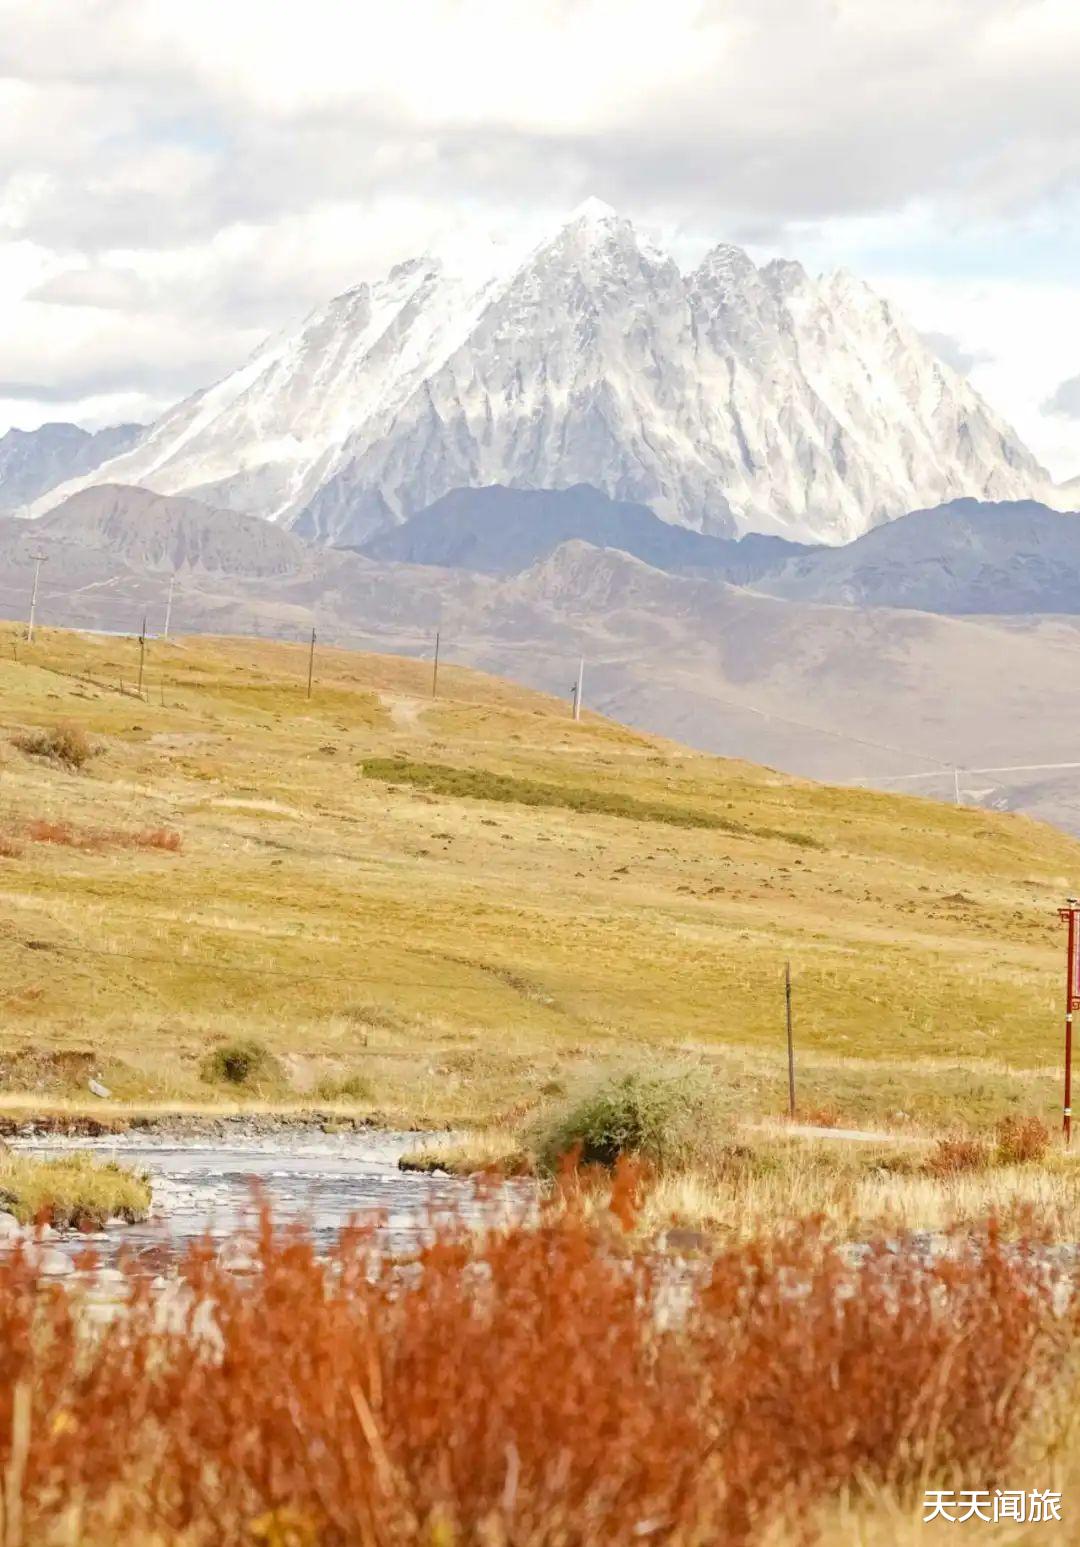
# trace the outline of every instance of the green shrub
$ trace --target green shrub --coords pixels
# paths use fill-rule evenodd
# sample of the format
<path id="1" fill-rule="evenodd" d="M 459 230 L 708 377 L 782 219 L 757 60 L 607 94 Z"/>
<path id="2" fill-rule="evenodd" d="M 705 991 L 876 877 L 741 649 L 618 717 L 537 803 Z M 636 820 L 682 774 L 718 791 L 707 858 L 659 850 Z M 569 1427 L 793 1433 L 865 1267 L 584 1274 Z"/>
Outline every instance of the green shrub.
<path id="1" fill-rule="evenodd" d="M 256 1039 L 243 1039 L 215 1047 L 206 1055 L 201 1067 L 201 1077 L 208 1083 L 250 1088 L 265 1084 L 278 1084 L 283 1078 L 279 1061 Z"/>
<path id="2" fill-rule="evenodd" d="M 74 724 L 67 723 L 31 732 L 15 738 L 15 746 L 27 755 L 52 759 L 72 770 L 81 770 L 94 754 L 95 749 L 83 730 Z"/>
<path id="3" fill-rule="evenodd" d="M 710 1160 L 719 1152 L 723 1137 L 712 1081 L 698 1068 L 660 1074 L 632 1071 L 606 1077 L 563 1108 L 536 1130 L 535 1145 L 542 1168 L 554 1172 L 564 1157 L 576 1151 L 582 1164 L 612 1167 L 622 1155 L 637 1157 L 665 1171 Z"/>

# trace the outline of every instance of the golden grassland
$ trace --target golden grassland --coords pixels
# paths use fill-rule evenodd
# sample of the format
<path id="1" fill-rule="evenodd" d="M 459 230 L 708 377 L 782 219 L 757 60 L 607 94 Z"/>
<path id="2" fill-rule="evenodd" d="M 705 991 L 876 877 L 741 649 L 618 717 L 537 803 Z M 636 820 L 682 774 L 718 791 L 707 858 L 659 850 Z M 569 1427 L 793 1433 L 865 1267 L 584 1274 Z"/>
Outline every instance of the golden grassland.
<path id="1" fill-rule="evenodd" d="M 306 699 L 307 647 L 237 637 L 150 642 L 143 700 L 133 696 L 139 648 L 135 640 L 42 630 L 28 647 L 14 625 L 0 625 L 0 1087 L 6 1109 L 109 1105 L 84 1094 L 92 1073 L 111 1090 L 116 1110 L 245 1102 L 285 1108 L 315 1103 L 422 1127 L 519 1118 L 599 1062 L 695 1058 L 715 1071 L 718 1098 L 733 1113 L 776 1114 L 784 1105 L 783 961 L 794 965 L 801 1106 L 834 1108 L 849 1123 L 990 1123 L 1009 1109 L 1054 1114 L 1062 945 L 1055 909 L 1080 872 L 1080 844 L 1027 819 L 865 791 L 821 786 L 736 761 L 714 759 L 590 715 L 574 725 L 563 702 L 445 663 L 433 702 L 428 663 L 319 648 L 313 697 Z M 255 1038 L 277 1059 L 273 1071 L 241 1090 L 206 1082 L 206 1055 L 217 1043 Z M 81 770 L 19 748 L 29 734 L 68 723 L 82 728 L 97 750 Z"/>

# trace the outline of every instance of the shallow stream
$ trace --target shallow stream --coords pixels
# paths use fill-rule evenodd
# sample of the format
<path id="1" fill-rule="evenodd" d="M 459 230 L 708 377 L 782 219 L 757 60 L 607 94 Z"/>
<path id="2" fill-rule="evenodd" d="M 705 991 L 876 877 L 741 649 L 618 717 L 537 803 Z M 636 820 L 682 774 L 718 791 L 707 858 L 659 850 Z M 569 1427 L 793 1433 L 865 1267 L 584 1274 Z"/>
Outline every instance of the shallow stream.
<path id="1" fill-rule="evenodd" d="M 327 1248 L 346 1224 L 358 1217 L 382 1216 L 381 1243 L 392 1253 L 414 1246 L 434 1211 L 454 1211 L 470 1218 L 527 1208 L 531 1190 L 524 1184 L 507 1183 L 496 1198 L 480 1198 L 469 1180 L 402 1172 L 396 1164 L 403 1153 L 418 1146 L 418 1135 L 363 1131 L 331 1136 L 312 1130 L 287 1130 L 268 1135 L 238 1135 L 219 1140 L 136 1133 L 93 1139 L 42 1138 L 13 1140 L 13 1148 L 47 1157 L 79 1149 L 150 1174 L 154 1198 L 151 1216 L 144 1224 L 113 1228 L 92 1238 L 59 1234 L 49 1245 L 75 1255 L 89 1247 L 108 1264 L 123 1251 L 157 1273 L 177 1258 L 192 1239 L 208 1235 L 223 1242 L 237 1237 L 253 1224 L 256 1195 L 265 1195 L 279 1224 L 302 1223 L 321 1247 Z"/>

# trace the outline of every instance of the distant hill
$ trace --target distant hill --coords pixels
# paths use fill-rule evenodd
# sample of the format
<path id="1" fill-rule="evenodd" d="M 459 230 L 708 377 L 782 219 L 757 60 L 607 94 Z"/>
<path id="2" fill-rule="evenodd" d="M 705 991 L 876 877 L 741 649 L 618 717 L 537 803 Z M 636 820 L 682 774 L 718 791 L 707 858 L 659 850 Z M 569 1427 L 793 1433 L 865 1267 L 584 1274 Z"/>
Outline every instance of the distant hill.
<path id="1" fill-rule="evenodd" d="M 1033 501 L 987 503 L 964 498 L 932 509 L 918 511 L 879 527 L 842 548 L 818 548 L 786 560 L 773 574 L 759 578 L 758 589 L 792 600 L 916 609 L 946 614 L 991 614 L 1080 613 L 1080 514 L 1059 512 Z"/>
<path id="2" fill-rule="evenodd" d="M 173 574 L 172 633 L 262 633 L 306 641 L 314 625 L 323 644 L 336 640 L 384 652 L 429 656 L 439 629 L 444 661 L 490 669 L 566 697 L 584 654 L 586 705 L 704 748 L 831 780 L 901 781 L 903 789 L 953 798 L 956 781 L 966 802 L 1019 808 L 1076 828 L 1080 806 L 1074 728 L 1080 713 L 1080 617 L 1015 614 L 994 619 L 935 616 L 921 610 L 843 605 L 764 594 L 768 580 L 737 588 L 713 572 L 671 573 L 617 548 L 569 540 L 518 574 L 506 575 L 377 560 L 358 553 L 309 546 L 269 523 L 140 489 L 85 491 L 39 521 L 0 519 L 0 615 L 25 621 L 33 582 L 32 553 L 44 553 L 36 623 L 128 633 L 162 628 Z M 1053 517 L 1069 534 L 1076 517 Z"/>
<path id="3" fill-rule="evenodd" d="M 145 427 L 137 424 L 122 424 L 91 433 L 72 423 L 52 421 L 30 432 L 12 428 L 0 438 L 0 512 L 13 511 L 35 500 L 62 482 L 92 472 L 105 461 L 133 449 L 145 432 Z"/>
<path id="4" fill-rule="evenodd" d="M 528 490 L 496 486 L 455 489 L 395 529 L 380 533 L 357 550 L 374 559 L 464 569 L 487 574 L 516 574 L 552 553 L 563 541 L 580 540 L 597 547 L 617 548 L 665 571 L 710 573 L 737 585 L 751 582 L 796 555 L 813 551 L 810 547 L 755 533 L 738 541 L 707 536 L 662 520 L 643 504 L 613 500 L 586 483 L 559 490 Z"/>
<path id="5" fill-rule="evenodd" d="M 215 509 L 185 496 L 164 496 L 133 486 L 107 484 L 82 489 L 30 526 L 36 543 L 53 542 L 84 550 L 104 550 L 133 566 L 147 569 L 196 570 L 215 574 L 269 577 L 299 574 L 309 563 L 309 546 L 290 533 L 260 519 Z"/>

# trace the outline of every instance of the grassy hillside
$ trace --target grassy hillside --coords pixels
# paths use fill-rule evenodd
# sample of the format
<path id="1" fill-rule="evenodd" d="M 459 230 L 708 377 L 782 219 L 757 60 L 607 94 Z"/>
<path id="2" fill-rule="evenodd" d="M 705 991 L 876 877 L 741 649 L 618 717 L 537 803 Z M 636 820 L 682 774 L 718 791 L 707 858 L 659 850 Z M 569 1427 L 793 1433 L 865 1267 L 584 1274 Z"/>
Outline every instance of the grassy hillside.
<path id="1" fill-rule="evenodd" d="M 589 716 L 575 726 L 563 702 L 445 664 L 434 703 L 427 663 L 320 649 L 313 698 L 306 700 L 307 648 L 233 637 L 150 644 L 143 702 L 132 696 L 139 646 L 130 640 L 43 631 L 29 648 L 0 624 L 0 1089 L 9 1105 L 80 1099 L 96 1070 L 119 1100 L 158 1103 L 337 1101 L 419 1124 L 491 1119 L 557 1090 L 595 1059 L 688 1054 L 711 1059 L 732 1106 L 769 1113 L 784 1105 L 782 968 L 793 961 L 802 1098 L 850 1117 L 988 1118 L 1016 1106 L 1052 1113 L 1057 1097 L 1062 941 L 1055 908 L 1080 877 L 1080 844 L 1021 818 L 803 782 L 745 764 L 707 757 Z M 36 731 L 77 725 L 95 749 L 81 770 L 34 751 Z M 244 1084 L 233 1086 L 206 1057 L 220 1043 L 248 1039 L 267 1050 Z"/>

